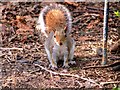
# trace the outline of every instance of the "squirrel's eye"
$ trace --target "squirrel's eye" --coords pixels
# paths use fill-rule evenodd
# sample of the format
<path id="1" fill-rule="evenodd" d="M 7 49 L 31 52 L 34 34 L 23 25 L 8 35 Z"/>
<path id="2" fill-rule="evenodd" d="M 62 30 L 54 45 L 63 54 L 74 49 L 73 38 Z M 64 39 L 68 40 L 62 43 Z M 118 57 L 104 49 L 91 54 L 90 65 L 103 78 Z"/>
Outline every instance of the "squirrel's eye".
<path id="1" fill-rule="evenodd" d="M 53 37 L 56 38 L 56 36 Z"/>

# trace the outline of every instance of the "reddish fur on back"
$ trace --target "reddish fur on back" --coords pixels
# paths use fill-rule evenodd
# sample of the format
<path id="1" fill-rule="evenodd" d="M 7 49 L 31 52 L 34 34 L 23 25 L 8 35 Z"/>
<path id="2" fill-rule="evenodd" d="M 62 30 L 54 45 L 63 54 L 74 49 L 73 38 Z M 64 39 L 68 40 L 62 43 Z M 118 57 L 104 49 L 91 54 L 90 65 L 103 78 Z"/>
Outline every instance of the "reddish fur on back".
<path id="1" fill-rule="evenodd" d="M 55 33 L 56 30 L 59 31 L 59 29 L 65 30 L 64 29 L 66 26 L 66 22 L 67 24 L 66 19 L 63 12 L 61 10 L 53 9 L 54 10 L 50 10 L 46 15 L 45 20 L 47 29 L 47 33 L 52 32 L 50 31 L 54 31 Z"/>

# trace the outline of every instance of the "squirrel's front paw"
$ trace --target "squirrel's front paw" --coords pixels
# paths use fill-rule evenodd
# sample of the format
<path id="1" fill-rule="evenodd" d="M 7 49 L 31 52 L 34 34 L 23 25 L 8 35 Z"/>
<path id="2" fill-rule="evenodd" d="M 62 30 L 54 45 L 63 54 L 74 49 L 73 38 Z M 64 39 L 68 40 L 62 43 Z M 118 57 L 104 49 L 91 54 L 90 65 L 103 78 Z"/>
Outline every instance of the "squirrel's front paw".
<path id="1" fill-rule="evenodd" d="M 70 62 L 69 60 L 69 64 L 73 65 L 77 63 L 76 62 L 71 60 Z"/>
<path id="2" fill-rule="evenodd" d="M 70 66 L 69 67 L 68 63 L 66 63 L 61 67 L 65 68 L 69 68 Z"/>
<path id="3" fill-rule="evenodd" d="M 39 30 L 41 29 L 41 25 L 37 24 L 39 25 L 36 25 L 36 29 Z"/>
<path id="4" fill-rule="evenodd" d="M 49 68 L 53 70 L 57 70 L 58 69 L 57 65 L 53 65 L 51 64 L 50 63 Z"/>

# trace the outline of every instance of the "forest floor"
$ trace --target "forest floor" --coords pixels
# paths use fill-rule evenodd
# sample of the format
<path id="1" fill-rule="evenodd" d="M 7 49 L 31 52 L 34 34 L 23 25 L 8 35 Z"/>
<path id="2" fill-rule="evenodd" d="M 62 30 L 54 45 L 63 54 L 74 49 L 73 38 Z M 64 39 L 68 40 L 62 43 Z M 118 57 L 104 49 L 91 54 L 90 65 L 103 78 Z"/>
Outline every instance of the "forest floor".
<path id="1" fill-rule="evenodd" d="M 120 71 L 115 71 L 113 67 L 103 68 L 91 68 L 85 69 L 84 67 L 101 65 L 102 57 L 96 53 L 97 48 L 102 47 L 103 37 L 103 32 L 104 4 L 103 2 L 99 3 L 86 2 L 76 3 L 58 3 L 65 5 L 70 11 L 72 15 L 73 19 L 73 26 L 71 35 L 75 39 L 76 43 L 74 57 L 75 62 L 76 60 L 76 65 L 70 65 L 70 69 L 63 69 L 60 63 L 58 70 L 53 71 L 48 68 L 49 64 L 44 48 L 44 37 L 39 31 L 35 29 L 36 22 L 38 18 L 40 11 L 43 7 L 50 3 L 30 2 L 8 2 L 4 3 L 0 3 L 0 6 L 2 11 L 1 24 L 0 25 L 2 28 L 0 32 L 0 57 L 1 73 L 2 77 L 1 78 L 0 83 L 3 88 L 7 87 L 12 88 L 95 88 L 93 89 L 100 88 L 112 88 L 116 86 L 120 86 Z M 120 3 L 115 2 L 110 3 L 109 20 L 108 43 L 108 58 L 107 65 L 116 62 L 120 60 L 120 54 L 117 53 L 113 54 L 110 53 L 110 47 L 117 41 L 119 36 L 117 31 L 119 26 L 120 19 L 116 16 L 115 16 L 114 12 L 120 9 Z"/>

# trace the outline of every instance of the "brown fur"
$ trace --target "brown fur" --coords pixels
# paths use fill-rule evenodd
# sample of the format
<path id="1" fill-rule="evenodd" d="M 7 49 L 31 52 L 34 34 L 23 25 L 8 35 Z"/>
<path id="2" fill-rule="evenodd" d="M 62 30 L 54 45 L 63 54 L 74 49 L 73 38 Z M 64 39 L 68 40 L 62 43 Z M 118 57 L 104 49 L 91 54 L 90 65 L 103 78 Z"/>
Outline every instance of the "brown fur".
<path id="1" fill-rule="evenodd" d="M 58 30 L 60 31 L 55 31 L 54 38 L 56 42 L 60 45 L 61 42 L 61 46 L 66 40 L 66 34 L 64 30 L 62 29 Z"/>

